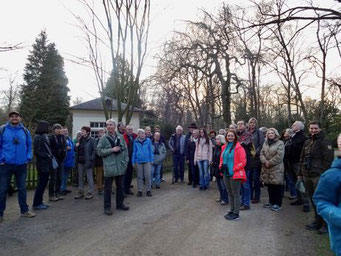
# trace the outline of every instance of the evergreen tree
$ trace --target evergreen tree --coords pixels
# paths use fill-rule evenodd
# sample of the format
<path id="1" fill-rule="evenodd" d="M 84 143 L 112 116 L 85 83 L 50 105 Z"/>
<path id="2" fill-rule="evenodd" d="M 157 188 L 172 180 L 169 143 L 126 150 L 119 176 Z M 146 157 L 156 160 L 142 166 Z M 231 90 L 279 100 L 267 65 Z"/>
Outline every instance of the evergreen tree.
<path id="1" fill-rule="evenodd" d="M 47 39 L 47 35 L 45 31 L 42 31 L 37 38 L 28 57 L 28 62 L 25 67 L 24 74 L 24 82 L 21 86 L 19 110 L 23 118 L 25 125 L 32 128 L 38 120 L 47 120 L 51 125 L 54 123 L 59 123 L 64 125 L 68 116 L 68 110 L 70 97 L 68 95 L 69 90 L 67 86 L 68 81 L 64 71 L 64 63 L 63 59 L 57 50 L 54 43 L 49 43 Z"/>

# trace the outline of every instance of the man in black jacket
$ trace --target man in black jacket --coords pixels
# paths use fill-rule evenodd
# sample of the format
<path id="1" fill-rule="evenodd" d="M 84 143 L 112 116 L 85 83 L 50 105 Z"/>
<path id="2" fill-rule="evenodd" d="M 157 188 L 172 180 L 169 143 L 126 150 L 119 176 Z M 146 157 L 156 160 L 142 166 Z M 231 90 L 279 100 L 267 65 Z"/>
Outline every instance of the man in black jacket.
<path id="1" fill-rule="evenodd" d="M 321 217 L 317 213 L 315 205 L 312 200 L 312 197 L 315 191 L 319 181 L 320 175 L 324 172 L 329 169 L 334 158 L 334 150 L 330 141 L 326 139 L 324 132 L 321 129 L 321 124 L 317 121 L 313 121 L 309 123 L 309 130 L 310 134 L 309 139 L 305 142 L 301 153 L 300 164 L 300 169 L 298 179 L 303 180 L 307 193 L 312 204 L 314 208 L 315 216 L 315 221 L 305 227 L 309 230 L 319 230 L 319 234 L 323 234 L 327 232 L 325 223 Z"/>
<path id="2" fill-rule="evenodd" d="M 194 184 L 191 183 L 193 183 L 193 179 L 192 174 L 193 176 L 192 166 L 193 168 L 191 161 L 189 161 L 188 156 L 192 154 L 186 151 L 191 147 L 188 145 L 190 142 L 190 141 L 193 131 L 197 129 L 197 127 L 195 123 L 191 123 L 188 128 L 189 128 L 189 131 L 185 138 L 185 153 L 187 161 L 188 167 L 188 184 L 186 185 L 193 185 L 193 187 L 195 187 L 197 183 L 194 180 Z M 194 161 L 194 157 L 192 160 Z M 195 147 L 194 148 L 195 150 Z"/>

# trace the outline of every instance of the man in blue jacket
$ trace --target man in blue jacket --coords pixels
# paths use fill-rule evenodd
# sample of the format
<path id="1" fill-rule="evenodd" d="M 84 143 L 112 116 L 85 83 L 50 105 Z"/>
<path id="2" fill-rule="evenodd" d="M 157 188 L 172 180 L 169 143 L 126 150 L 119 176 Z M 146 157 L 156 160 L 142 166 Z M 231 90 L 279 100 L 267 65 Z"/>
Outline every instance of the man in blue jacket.
<path id="1" fill-rule="evenodd" d="M 27 203 L 26 204 L 27 197 L 25 184 L 27 175 L 27 164 L 32 160 L 32 140 L 29 132 L 20 122 L 20 117 L 19 112 L 13 111 L 9 113 L 9 121 L 0 128 L 0 221 L 2 223 L 4 211 L 6 207 L 6 196 L 12 175 L 15 175 L 15 178 L 18 191 L 18 201 L 20 206 L 21 216 L 31 218 L 35 216 L 35 214 L 30 212 Z"/>
<path id="2" fill-rule="evenodd" d="M 313 199 L 316 205 L 318 214 L 327 222 L 329 231 L 331 247 L 333 251 L 337 256 L 341 256 L 341 133 L 338 138 L 338 146 L 339 150 L 337 159 L 335 159 L 332 165 L 331 169 L 322 174 L 318 184 L 318 186 L 313 197 Z"/>

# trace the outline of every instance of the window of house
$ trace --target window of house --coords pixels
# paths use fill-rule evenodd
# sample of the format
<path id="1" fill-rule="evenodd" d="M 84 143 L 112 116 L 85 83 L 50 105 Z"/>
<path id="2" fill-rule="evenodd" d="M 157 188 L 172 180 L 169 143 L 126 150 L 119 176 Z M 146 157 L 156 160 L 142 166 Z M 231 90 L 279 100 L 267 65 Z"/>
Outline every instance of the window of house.
<path id="1" fill-rule="evenodd" d="M 91 134 L 92 137 L 97 138 L 98 134 L 98 129 L 101 128 L 105 128 L 106 126 L 106 122 L 90 122 Z"/>

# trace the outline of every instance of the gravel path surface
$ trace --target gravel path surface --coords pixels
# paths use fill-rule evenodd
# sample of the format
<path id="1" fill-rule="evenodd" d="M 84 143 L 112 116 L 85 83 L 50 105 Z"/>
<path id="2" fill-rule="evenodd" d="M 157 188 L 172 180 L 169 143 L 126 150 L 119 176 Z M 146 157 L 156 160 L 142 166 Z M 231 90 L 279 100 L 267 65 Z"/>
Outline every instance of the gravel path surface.
<path id="1" fill-rule="evenodd" d="M 256 255 L 320 255 L 316 250 L 321 238 L 319 235 L 305 230 L 304 225 L 311 221 L 311 215 L 303 213 L 301 207 L 290 206 L 288 198 L 284 198 L 284 204 L 280 212 L 275 212 L 262 208 L 262 204 L 253 205 L 251 210 L 240 213 L 241 219 L 233 222 L 226 221 L 223 216 L 229 210 L 229 206 L 221 206 L 215 202 L 218 192 L 214 183 L 210 190 L 202 192 L 184 184 L 171 185 L 163 182 L 160 190 L 153 190 L 153 198 L 130 196 L 124 201 L 131 208 L 129 212 L 115 211 L 112 216 L 103 215 L 102 196 L 96 196 L 90 201 L 73 199 L 76 189 L 62 201 L 50 203 L 50 209 L 43 211 L 37 211 L 37 216 L 31 220 L 19 217 L 19 210 L 15 196 L 8 199 L 5 219 L 0 225 L 0 255 L 8 256 L 23 255 L 35 255 L 39 256 L 54 255 L 58 256 L 69 255 L 91 256 L 108 255 L 227 255 L 231 256 Z M 266 201 L 267 193 L 263 190 L 262 203 Z M 33 190 L 27 195 L 32 203 Z M 169 181 L 171 176 L 166 176 Z"/>

